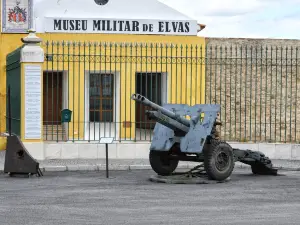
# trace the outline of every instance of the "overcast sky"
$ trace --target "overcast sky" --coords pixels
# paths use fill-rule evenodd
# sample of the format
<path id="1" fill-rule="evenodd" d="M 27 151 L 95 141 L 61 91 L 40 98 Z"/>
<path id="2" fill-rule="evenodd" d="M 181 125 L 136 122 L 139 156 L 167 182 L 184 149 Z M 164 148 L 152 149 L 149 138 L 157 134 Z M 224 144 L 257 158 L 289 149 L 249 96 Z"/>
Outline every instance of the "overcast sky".
<path id="1" fill-rule="evenodd" d="M 191 17 L 201 23 L 205 24 L 206 28 L 198 34 L 208 37 L 237 37 L 260 38 L 277 38 L 300 39 L 300 0 L 208 0 L 158 0 Z"/>

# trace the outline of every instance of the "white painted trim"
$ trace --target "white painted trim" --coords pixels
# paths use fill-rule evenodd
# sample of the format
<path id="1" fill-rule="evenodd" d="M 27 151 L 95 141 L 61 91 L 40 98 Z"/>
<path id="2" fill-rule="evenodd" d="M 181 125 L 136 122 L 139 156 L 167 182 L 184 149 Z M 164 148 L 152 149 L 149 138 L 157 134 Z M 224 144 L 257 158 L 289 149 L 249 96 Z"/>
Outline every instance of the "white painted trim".
<path id="1" fill-rule="evenodd" d="M 168 88 L 171 84 L 168 83 L 169 79 L 168 81 L 168 73 L 163 72 L 161 77 L 162 87 L 161 85 L 162 91 L 161 89 L 162 93 L 162 104 L 164 104 L 168 103 L 168 98 L 169 96 L 168 92 Z"/>
<path id="2" fill-rule="evenodd" d="M 121 138 L 120 137 L 120 127 L 119 125 L 121 121 L 120 120 L 120 72 L 118 71 L 110 71 L 109 70 L 109 74 L 113 74 L 114 78 L 114 97 L 113 106 L 114 110 L 113 111 L 113 115 L 116 116 L 113 123 L 96 123 L 92 122 L 90 123 L 93 127 L 94 124 L 100 126 L 98 125 L 106 124 L 107 127 L 116 127 L 115 133 L 111 132 L 111 134 L 117 139 Z M 108 71 L 103 70 L 87 71 L 89 70 L 85 71 L 85 110 L 84 108 L 85 114 L 85 122 L 86 120 L 84 131 L 84 139 L 85 141 L 87 134 L 88 136 L 89 129 L 89 105 L 90 107 L 89 98 L 89 82 L 90 84 L 89 77 L 90 73 L 101 73 L 103 74 L 108 73 Z M 99 134 L 95 136 L 95 140 L 99 140 L 99 135 L 103 136 L 98 133 Z M 93 140 L 94 142 L 94 137 L 89 138 Z M 93 135 L 93 132 L 91 132 L 91 136 Z"/>
<path id="3" fill-rule="evenodd" d="M 62 95 L 62 108 L 65 109 L 69 109 L 69 103 L 68 94 L 69 90 L 68 85 L 69 84 L 68 79 L 68 71 L 61 71 L 63 72 L 63 76 Z M 67 140 L 69 140 L 69 131 L 68 127 L 69 127 L 67 123 L 65 123 L 64 122 L 63 127 L 65 131 L 65 134 L 64 134 Z"/>
<path id="4" fill-rule="evenodd" d="M 69 103 L 68 94 L 68 71 L 59 71 L 63 73 L 63 80 L 62 95 L 63 95 L 62 98 L 62 107 L 64 108 L 68 108 L 68 101 Z"/>

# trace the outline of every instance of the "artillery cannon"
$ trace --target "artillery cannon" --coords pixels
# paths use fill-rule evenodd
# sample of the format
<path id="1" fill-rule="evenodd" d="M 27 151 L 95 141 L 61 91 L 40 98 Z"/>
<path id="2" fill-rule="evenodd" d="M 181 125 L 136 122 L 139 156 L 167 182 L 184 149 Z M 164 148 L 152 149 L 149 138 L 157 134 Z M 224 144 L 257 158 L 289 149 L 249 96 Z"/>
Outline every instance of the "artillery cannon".
<path id="1" fill-rule="evenodd" d="M 261 152 L 257 151 L 253 151 L 248 149 L 244 150 L 233 148 L 227 143 L 219 139 L 216 126 L 221 124 L 217 119 L 220 109 L 220 105 L 216 104 L 199 104 L 192 106 L 185 104 L 167 104 L 160 106 L 152 102 L 145 97 L 139 94 L 132 94 L 131 99 L 137 102 L 153 109 L 154 110 L 147 110 L 146 114 L 150 120 L 155 120 L 156 124 L 153 131 L 153 140 L 150 147 L 149 159 L 151 167 L 158 175 L 165 176 L 172 175 L 178 165 L 179 161 L 185 161 L 202 162 L 204 165 L 204 169 L 209 179 L 220 181 L 227 179 L 232 173 L 234 166 L 237 161 L 250 165 L 254 174 L 269 175 L 277 175 L 277 169 L 273 167 L 271 160 Z"/>

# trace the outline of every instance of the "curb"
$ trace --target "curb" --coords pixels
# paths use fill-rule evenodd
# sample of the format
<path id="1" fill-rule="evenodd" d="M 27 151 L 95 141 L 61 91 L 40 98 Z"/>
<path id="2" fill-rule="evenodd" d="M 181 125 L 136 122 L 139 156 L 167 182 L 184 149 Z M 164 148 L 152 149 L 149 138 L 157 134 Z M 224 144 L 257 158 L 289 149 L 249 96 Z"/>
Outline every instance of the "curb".
<path id="1" fill-rule="evenodd" d="M 106 169 L 106 165 L 104 164 L 98 164 L 96 165 L 76 165 L 56 166 L 42 166 L 41 164 L 40 169 L 44 172 L 66 172 L 85 171 L 105 171 Z M 107 168 L 111 171 L 125 171 L 144 170 L 152 170 L 152 169 L 150 165 L 116 165 L 112 164 Z M 189 169 L 193 167 L 186 165 L 185 165 L 180 165 L 176 168 L 181 169 Z"/>
<path id="2" fill-rule="evenodd" d="M 106 165 L 104 164 L 99 164 L 95 165 L 77 165 L 55 166 L 40 166 L 40 169 L 44 172 L 69 172 L 84 171 L 88 172 L 89 171 L 105 171 L 106 169 Z M 132 165 L 116 165 L 112 164 L 107 168 L 111 171 L 125 171 L 146 170 L 152 170 L 152 167 L 149 165 L 140 165 L 136 164 Z M 278 170 L 291 171 L 300 171 L 300 168 L 282 167 L 278 166 Z M 236 163 L 235 168 L 240 169 L 251 169 L 251 166 L 250 166 L 246 164 L 240 164 Z M 195 167 L 195 165 L 178 165 L 177 169 L 191 169 Z"/>
<path id="3" fill-rule="evenodd" d="M 106 169 L 106 164 L 79 164 L 75 165 L 44 165 L 46 166 L 40 165 L 41 172 L 67 172 L 86 171 L 84 172 L 93 171 L 105 171 Z M 108 168 L 109 168 L 110 171 L 125 171 L 146 170 L 152 170 L 151 166 L 149 165 L 141 165 L 137 164 L 129 165 L 120 165 L 110 164 Z M 278 170 L 289 171 L 300 171 L 300 168 L 285 167 L 277 166 Z M 241 169 L 252 169 L 249 165 L 241 163 L 236 163 L 234 168 Z M 195 167 L 195 165 L 185 164 L 181 165 L 178 165 L 177 169 L 191 169 Z M 4 168 L 0 168 L 0 172 L 4 173 Z"/>

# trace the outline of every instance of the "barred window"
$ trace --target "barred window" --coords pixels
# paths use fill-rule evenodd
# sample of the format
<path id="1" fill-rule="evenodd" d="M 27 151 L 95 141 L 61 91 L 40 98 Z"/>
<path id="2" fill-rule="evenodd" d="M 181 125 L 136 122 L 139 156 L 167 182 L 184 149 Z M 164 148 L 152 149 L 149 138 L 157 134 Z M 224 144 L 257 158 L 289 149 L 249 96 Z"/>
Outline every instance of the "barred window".
<path id="1" fill-rule="evenodd" d="M 89 100 L 90 104 L 89 106 L 90 118 L 90 122 L 113 122 L 113 118 L 114 90 L 114 78 L 113 74 L 90 74 L 90 93 Z"/>

